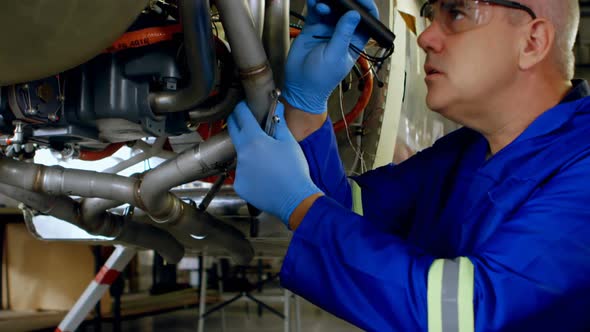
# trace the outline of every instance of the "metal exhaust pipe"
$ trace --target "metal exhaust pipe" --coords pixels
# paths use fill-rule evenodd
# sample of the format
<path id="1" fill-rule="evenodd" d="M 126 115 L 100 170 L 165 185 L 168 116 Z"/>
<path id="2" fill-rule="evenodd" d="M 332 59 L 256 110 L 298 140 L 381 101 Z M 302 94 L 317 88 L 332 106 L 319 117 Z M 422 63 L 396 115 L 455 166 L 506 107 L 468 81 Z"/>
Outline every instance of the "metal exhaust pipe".
<path id="1" fill-rule="evenodd" d="M 45 214 L 50 215 L 83 229 L 91 234 L 109 237 L 113 237 L 114 241 L 155 250 L 163 256 L 166 260 L 174 263 L 179 261 L 184 255 L 184 249 L 180 243 L 168 233 L 151 225 L 137 223 L 126 219 L 122 216 L 109 213 L 103 211 L 100 215 L 85 216 L 78 202 L 66 196 L 54 196 L 32 192 L 12 186 L 0 183 L 0 192 L 21 202 L 33 209 Z"/>
<path id="2" fill-rule="evenodd" d="M 183 111 L 187 111 L 197 107 L 209 96 L 215 82 L 215 73 L 216 63 L 214 42 L 212 35 L 209 0 L 180 0 L 180 12 L 184 33 L 184 45 L 190 76 L 188 86 L 181 90 L 172 92 L 168 91 L 163 92 L 151 93 L 149 97 L 149 103 L 154 113 L 158 114 Z"/>

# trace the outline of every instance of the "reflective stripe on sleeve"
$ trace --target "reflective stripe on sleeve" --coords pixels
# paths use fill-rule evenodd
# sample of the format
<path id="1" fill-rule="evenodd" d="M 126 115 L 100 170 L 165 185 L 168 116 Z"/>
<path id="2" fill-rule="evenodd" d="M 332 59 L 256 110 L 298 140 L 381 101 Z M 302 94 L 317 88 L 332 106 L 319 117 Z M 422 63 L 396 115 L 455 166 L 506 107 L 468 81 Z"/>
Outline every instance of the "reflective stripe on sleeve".
<path id="1" fill-rule="evenodd" d="M 363 215 L 362 196 L 361 189 L 359 185 L 353 180 L 351 179 L 350 181 L 352 194 L 353 208 L 353 212 L 354 212 L 362 216 Z"/>
<path id="2" fill-rule="evenodd" d="M 449 332 L 453 331 L 466 332 L 474 331 L 474 314 L 473 301 L 474 279 L 474 269 L 473 265 L 468 258 L 460 257 L 454 260 L 444 259 L 438 259 L 434 261 L 429 270 L 428 277 L 428 288 L 427 292 L 428 308 L 428 328 L 429 332 Z"/>

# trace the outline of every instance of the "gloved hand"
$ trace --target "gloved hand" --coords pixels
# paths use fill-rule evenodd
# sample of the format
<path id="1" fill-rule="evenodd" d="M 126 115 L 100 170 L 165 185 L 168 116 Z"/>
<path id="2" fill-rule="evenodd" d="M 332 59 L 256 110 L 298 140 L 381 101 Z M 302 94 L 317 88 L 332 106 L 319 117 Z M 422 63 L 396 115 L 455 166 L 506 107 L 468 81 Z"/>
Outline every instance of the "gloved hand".
<path id="1" fill-rule="evenodd" d="M 356 11 L 351 11 L 343 15 L 334 27 L 325 23 L 323 17 L 329 15 L 330 9 L 327 5 L 316 0 L 307 0 L 308 15 L 303 29 L 292 45 L 286 62 L 285 75 L 285 83 L 282 95 L 287 102 L 296 108 L 312 114 L 321 114 L 327 110 L 327 102 L 332 92 L 351 70 L 360 55 L 350 49 L 350 43 L 362 50 L 370 37 L 354 32 L 360 20 L 360 16 Z M 367 8 L 376 18 L 379 14 L 373 0 L 358 0 L 359 4 Z M 330 39 L 320 39 L 314 37 L 327 37 Z"/>
<path id="2" fill-rule="evenodd" d="M 280 117 L 280 122 L 276 124 L 275 137 L 268 136 L 261 128 L 245 102 L 240 102 L 228 119 L 228 127 L 230 135 L 237 152 L 237 167 L 234 188 L 238 195 L 259 209 L 277 216 L 287 225 L 290 217 L 295 208 L 306 198 L 314 194 L 321 192 L 310 178 L 307 161 L 299 145 L 294 138 L 288 128 L 284 116 L 284 108 L 282 104 L 277 105 L 276 115 Z"/>

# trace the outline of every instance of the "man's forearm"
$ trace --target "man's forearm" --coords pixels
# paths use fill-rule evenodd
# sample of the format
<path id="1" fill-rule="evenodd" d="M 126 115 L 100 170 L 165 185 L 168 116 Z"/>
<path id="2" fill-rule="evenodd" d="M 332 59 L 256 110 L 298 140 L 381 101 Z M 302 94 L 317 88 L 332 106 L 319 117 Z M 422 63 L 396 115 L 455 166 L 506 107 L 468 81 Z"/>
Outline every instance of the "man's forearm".
<path id="1" fill-rule="evenodd" d="M 321 192 L 308 197 L 298 205 L 291 215 L 289 219 L 289 226 L 292 231 L 295 231 L 299 226 L 301 222 L 313 204 L 319 197 L 324 196 Z"/>
<path id="2" fill-rule="evenodd" d="M 308 113 L 295 108 L 288 103 L 283 101 L 285 108 L 285 117 L 290 131 L 298 142 L 303 140 L 323 126 L 327 117 L 327 113 L 315 114 Z"/>
<path id="3" fill-rule="evenodd" d="M 327 112 L 320 114 L 313 114 L 305 112 L 294 107 L 287 102 L 283 102 L 285 107 L 285 116 L 289 129 L 294 137 L 299 142 L 306 138 L 322 127 L 327 117 Z M 324 194 L 315 194 L 305 199 L 292 213 L 288 222 L 291 230 L 295 231 L 307 213 L 309 209 L 316 199 L 322 196 Z"/>

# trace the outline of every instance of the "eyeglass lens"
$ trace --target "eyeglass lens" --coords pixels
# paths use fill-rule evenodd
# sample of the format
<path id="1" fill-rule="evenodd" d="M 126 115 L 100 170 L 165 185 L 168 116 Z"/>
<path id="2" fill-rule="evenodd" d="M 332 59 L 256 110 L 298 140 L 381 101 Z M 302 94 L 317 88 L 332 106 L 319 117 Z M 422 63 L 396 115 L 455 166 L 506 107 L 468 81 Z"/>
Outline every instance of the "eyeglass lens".
<path id="1" fill-rule="evenodd" d="M 474 29 L 488 23 L 491 17 L 491 12 L 489 4 L 484 2 L 469 0 L 440 0 L 433 3 L 426 3 L 422 10 L 422 15 L 427 18 L 430 24 L 436 20 L 438 22 L 445 33 L 457 33 Z"/>

